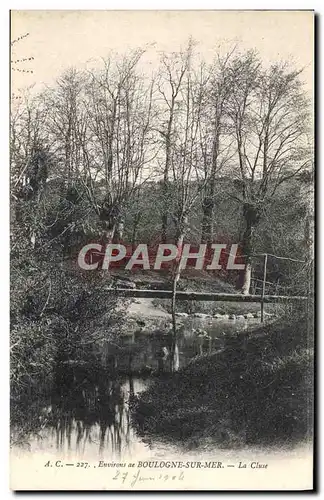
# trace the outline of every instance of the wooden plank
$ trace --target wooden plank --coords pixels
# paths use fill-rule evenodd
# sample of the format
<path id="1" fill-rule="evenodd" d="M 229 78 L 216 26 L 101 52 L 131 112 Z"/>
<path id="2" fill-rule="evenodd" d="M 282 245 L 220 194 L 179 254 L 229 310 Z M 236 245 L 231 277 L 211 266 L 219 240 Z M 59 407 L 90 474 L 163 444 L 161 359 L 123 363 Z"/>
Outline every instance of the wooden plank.
<path id="1" fill-rule="evenodd" d="M 260 303 L 262 299 L 262 295 L 252 295 L 232 294 L 224 293 L 202 292 L 192 292 L 178 291 L 176 295 L 177 300 L 209 301 L 240 302 L 253 302 Z M 111 288 L 111 292 L 120 295 L 127 297 L 142 298 L 152 298 L 171 299 L 172 295 L 172 291 L 166 290 L 125 289 L 119 288 Z M 264 295 L 263 300 L 266 303 L 286 302 L 295 301 L 300 301 L 307 300 L 307 297 L 303 296 L 286 296 Z"/>

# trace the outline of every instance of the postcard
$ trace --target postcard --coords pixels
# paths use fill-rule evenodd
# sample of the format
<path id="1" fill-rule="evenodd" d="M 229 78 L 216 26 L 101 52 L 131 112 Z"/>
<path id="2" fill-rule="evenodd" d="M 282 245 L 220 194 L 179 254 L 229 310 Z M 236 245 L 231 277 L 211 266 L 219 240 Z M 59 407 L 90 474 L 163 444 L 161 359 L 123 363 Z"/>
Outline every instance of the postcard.
<path id="1" fill-rule="evenodd" d="M 314 346 L 314 11 L 138 10 L 13 10 L 11 14 L 10 211 L 11 285 L 10 316 L 10 486 L 12 490 L 201 491 L 262 491 L 313 490 Z"/>

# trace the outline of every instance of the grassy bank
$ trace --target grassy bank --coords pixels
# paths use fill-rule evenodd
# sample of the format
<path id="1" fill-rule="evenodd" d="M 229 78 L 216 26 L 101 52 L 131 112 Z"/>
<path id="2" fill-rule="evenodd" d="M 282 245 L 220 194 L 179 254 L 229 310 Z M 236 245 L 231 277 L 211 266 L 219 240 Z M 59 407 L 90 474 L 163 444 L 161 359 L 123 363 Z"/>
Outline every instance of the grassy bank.
<path id="1" fill-rule="evenodd" d="M 300 319 L 292 323 L 275 323 L 263 326 L 230 339 L 222 352 L 195 358 L 184 368 L 167 380 L 158 380 L 133 403 L 133 417 L 139 432 L 148 435 L 156 435 L 172 440 L 195 444 L 206 438 L 224 446 L 237 446 L 260 443 L 267 444 L 291 442 L 306 438 L 310 433 L 312 418 L 311 406 L 313 381 L 313 363 L 312 336 L 307 329 L 306 320 Z"/>

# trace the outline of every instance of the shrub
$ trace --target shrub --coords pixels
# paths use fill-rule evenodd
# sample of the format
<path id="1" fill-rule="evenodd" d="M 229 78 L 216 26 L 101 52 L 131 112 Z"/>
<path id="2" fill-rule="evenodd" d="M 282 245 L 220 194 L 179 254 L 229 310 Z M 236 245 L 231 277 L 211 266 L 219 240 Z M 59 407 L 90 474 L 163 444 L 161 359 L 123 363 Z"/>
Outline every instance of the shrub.
<path id="1" fill-rule="evenodd" d="M 133 402 L 133 419 L 140 433 L 159 435 L 167 439 L 173 439 L 188 443 L 211 437 L 218 445 L 229 446 L 260 443 L 289 442 L 303 439 L 310 435 L 312 421 L 313 353 L 311 332 L 307 331 L 306 321 L 297 320 L 292 324 L 279 324 L 279 322 L 259 327 L 252 332 L 232 338 L 222 352 L 195 358 L 189 364 L 167 380 L 158 380 Z"/>

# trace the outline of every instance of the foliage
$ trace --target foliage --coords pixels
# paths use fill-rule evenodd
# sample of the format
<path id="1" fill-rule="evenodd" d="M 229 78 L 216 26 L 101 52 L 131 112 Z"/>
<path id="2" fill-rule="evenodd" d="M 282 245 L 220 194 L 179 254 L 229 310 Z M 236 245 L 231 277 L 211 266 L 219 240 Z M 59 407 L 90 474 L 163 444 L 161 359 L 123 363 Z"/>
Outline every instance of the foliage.
<path id="1" fill-rule="evenodd" d="M 222 352 L 196 358 L 171 378 L 165 381 L 157 381 L 145 392 L 140 395 L 133 405 L 133 417 L 139 431 L 151 435 L 159 435 L 167 439 L 180 440 L 187 444 L 198 444 L 205 437 L 211 437 L 213 441 L 222 446 L 243 446 L 247 444 L 269 444 L 291 442 L 305 438 L 310 435 L 312 424 L 312 394 L 313 380 L 312 373 L 313 359 L 311 326 L 303 317 L 289 323 L 272 323 L 229 339 L 226 347 Z"/>

